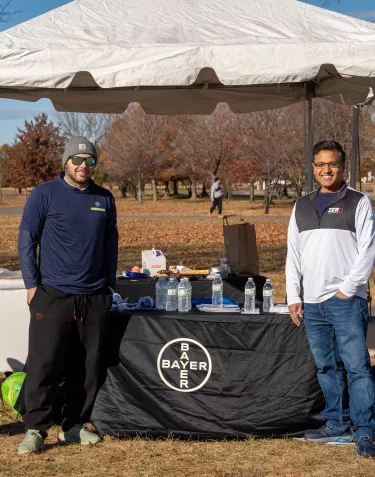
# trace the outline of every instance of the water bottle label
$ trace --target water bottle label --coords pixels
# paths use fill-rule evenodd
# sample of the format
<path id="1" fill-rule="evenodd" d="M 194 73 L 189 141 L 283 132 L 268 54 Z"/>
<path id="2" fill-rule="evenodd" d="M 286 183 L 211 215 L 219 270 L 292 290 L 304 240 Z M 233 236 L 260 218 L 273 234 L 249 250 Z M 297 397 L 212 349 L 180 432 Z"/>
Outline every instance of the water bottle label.
<path id="1" fill-rule="evenodd" d="M 273 290 L 264 290 L 263 292 L 263 296 L 266 297 L 272 297 L 273 295 Z"/>
<path id="2" fill-rule="evenodd" d="M 178 290 L 178 296 L 183 297 L 188 296 L 188 292 L 185 290 Z"/>
<path id="3" fill-rule="evenodd" d="M 255 290 L 253 289 L 245 289 L 245 295 L 255 296 Z"/>
<path id="4" fill-rule="evenodd" d="M 221 291 L 222 289 L 222 285 L 218 284 L 220 285 L 213 285 L 212 288 L 213 291 Z"/>
<path id="5" fill-rule="evenodd" d="M 176 296 L 177 294 L 177 290 L 175 289 L 168 289 L 167 293 L 169 297 L 170 296 Z"/>

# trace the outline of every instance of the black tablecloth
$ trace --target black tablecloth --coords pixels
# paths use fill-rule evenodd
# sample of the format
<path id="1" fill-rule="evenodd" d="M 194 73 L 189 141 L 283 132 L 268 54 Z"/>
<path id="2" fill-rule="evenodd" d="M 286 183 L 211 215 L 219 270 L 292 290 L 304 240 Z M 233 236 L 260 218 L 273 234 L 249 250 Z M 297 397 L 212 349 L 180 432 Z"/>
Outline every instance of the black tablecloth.
<path id="1" fill-rule="evenodd" d="M 149 296 L 155 297 L 155 291 L 156 279 L 150 278 L 135 280 L 123 278 L 118 278 L 116 285 L 116 291 L 124 298 L 128 297 L 130 302 L 136 302 L 140 297 Z M 231 276 L 223 280 L 223 295 L 228 297 L 236 302 L 243 303 L 244 299 L 244 288 L 247 281 L 247 277 Z M 205 279 L 191 280 L 192 290 L 192 297 L 207 298 L 212 296 L 212 281 Z M 262 292 L 263 286 L 266 280 L 265 276 L 254 276 L 254 280 L 256 287 L 256 306 L 259 307 L 262 301 Z"/>
<path id="2" fill-rule="evenodd" d="M 297 328 L 287 315 L 275 315 L 271 314 L 246 316 L 227 314 L 138 312 L 133 314 L 112 313 L 109 341 L 110 356 L 106 380 L 97 397 L 92 416 L 92 421 L 100 433 L 121 436 L 143 433 L 162 436 L 172 433 L 178 436 L 207 437 L 243 437 L 250 434 L 258 436 L 286 435 L 322 425 L 320 415 L 324 402 L 316 376 L 316 371 L 303 326 Z"/>

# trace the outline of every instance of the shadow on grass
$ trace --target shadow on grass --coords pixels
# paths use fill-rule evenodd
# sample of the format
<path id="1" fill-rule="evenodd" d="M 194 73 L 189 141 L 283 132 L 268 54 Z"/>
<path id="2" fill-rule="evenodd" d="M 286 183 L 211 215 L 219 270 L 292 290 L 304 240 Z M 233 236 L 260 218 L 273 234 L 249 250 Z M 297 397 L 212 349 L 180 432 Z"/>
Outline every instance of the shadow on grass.
<path id="1" fill-rule="evenodd" d="M 17 422 L 12 422 L 7 424 L 1 425 L 0 426 L 0 435 L 5 435 L 12 436 L 22 434 L 26 433 L 25 432 L 25 427 L 24 423 L 20 421 L 15 421 Z"/>

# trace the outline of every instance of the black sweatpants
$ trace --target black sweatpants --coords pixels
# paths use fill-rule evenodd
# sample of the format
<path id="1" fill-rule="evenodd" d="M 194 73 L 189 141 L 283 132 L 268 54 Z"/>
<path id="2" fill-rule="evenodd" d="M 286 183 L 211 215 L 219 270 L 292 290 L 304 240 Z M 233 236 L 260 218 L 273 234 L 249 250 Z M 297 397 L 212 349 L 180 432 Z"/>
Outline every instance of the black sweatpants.
<path id="1" fill-rule="evenodd" d="M 218 213 L 221 214 L 222 214 L 222 197 L 218 197 L 220 198 L 214 198 L 212 204 L 211 208 L 210 209 L 210 213 L 213 213 L 216 207 L 218 207 Z"/>
<path id="2" fill-rule="evenodd" d="M 112 302 L 112 292 L 108 289 L 89 295 L 74 295 L 46 286 L 39 286 L 30 304 L 29 348 L 27 362 L 27 369 L 24 392 L 26 413 L 22 416 L 27 429 L 34 429 L 44 432 L 53 424 L 54 403 L 57 395 L 60 372 L 64 369 L 65 379 L 65 404 L 62 411 L 64 418 L 61 426 L 65 432 L 76 424 L 87 422 L 90 418 L 91 410 L 105 371 L 103 360 L 103 350 L 108 328 L 108 315 Z"/>

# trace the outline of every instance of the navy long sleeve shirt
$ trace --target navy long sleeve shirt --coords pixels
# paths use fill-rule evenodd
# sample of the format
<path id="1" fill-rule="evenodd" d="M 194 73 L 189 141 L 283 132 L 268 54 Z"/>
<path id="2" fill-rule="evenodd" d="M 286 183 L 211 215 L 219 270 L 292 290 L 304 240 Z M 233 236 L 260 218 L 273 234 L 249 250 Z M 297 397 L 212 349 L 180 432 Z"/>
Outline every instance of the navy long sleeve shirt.
<path id="1" fill-rule="evenodd" d="M 26 288 L 32 288 L 42 284 L 73 294 L 89 294 L 108 286 L 115 289 L 118 253 L 118 235 L 115 203 L 111 192 L 97 185 L 91 179 L 86 190 L 80 190 L 69 185 L 64 179 L 63 172 L 56 179 L 39 185 L 32 190 L 25 206 L 19 232 L 18 247 L 22 273 Z M 37 257 L 37 247 L 39 246 L 39 256 Z"/>

